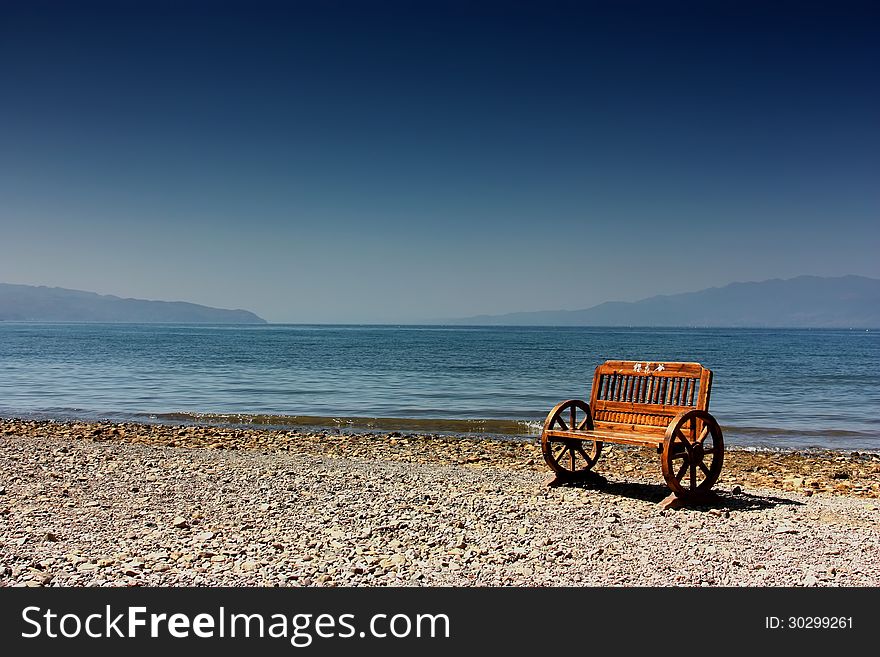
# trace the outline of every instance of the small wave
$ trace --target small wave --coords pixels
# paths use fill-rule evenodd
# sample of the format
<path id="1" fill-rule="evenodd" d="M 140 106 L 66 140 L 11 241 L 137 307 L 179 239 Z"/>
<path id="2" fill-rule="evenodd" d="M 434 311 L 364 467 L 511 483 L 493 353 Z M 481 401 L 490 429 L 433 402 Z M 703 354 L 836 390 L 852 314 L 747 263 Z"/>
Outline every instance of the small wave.
<path id="1" fill-rule="evenodd" d="M 295 429 L 335 430 L 340 432 L 369 431 L 385 432 L 402 431 L 426 434 L 471 435 L 517 439 L 534 438 L 541 434 L 543 421 L 535 419 L 427 418 L 299 415 L 244 413 L 180 412 L 106 413 L 75 408 L 50 408 L 20 414 L 0 407 L 0 415 L 7 417 L 22 417 L 36 419 L 73 420 L 158 423 L 201 424 L 223 426 Z M 753 447 L 761 450 L 824 449 L 871 451 L 880 450 L 880 436 L 877 432 L 846 429 L 801 428 L 745 425 L 722 425 L 725 441 L 731 447 L 748 449 Z"/>
<path id="2" fill-rule="evenodd" d="M 880 440 L 878 433 L 843 429 L 818 429 L 746 426 L 722 425 L 723 432 L 727 434 L 743 436 L 765 437 L 776 436 L 835 439 L 836 438 L 853 438 L 871 440 Z"/>
<path id="3" fill-rule="evenodd" d="M 152 414 L 145 417 L 165 422 L 202 423 L 207 424 L 285 428 L 297 427 L 394 431 L 411 431 L 429 433 L 475 434 L 524 437 L 538 435 L 543 424 L 531 420 L 499 419 L 396 418 L 392 417 L 339 417 L 296 415 L 206 413 L 179 412 Z"/>

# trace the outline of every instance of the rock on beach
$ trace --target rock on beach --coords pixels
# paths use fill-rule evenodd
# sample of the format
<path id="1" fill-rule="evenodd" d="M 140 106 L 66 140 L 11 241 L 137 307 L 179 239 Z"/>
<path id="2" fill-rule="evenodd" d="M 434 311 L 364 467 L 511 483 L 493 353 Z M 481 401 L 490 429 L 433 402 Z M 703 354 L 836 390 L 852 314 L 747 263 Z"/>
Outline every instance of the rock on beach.
<path id="1" fill-rule="evenodd" d="M 20 586 L 877 586 L 880 581 L 880 458 L 875 454 L 826 452 L 807 453 L 729 452 L 717 487 L 721 499 L 715 506 L 662 510 L 657 503 L 666 496 L 656 454 L 615 446 L 596 465 L 608 482 L 595 489 L 583 484 L 548 488 L 549 473 L 533 441 L 475 439 L 430 435 L 264 430 L 229 427 L 35 421 L 0 419 L 0 586 Z"/>

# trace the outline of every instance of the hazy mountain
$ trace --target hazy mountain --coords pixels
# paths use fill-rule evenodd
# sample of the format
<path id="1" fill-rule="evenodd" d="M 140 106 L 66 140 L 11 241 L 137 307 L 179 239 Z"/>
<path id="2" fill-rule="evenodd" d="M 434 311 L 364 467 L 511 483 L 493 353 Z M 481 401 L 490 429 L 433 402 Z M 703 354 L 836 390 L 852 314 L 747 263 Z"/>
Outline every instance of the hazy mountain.
<path id="1" fill-rule="evenodd" d="M 851 275 L 832 278 L 809 276 L 748 283 L 733 283 L 723 287 L 705 289 L 697 292 L 657 296 L 634 302 L 606 302 L 583 310 L 559 311 L 520 312 L 501 315 L 484 315 L 452 320 L 453 324 L 494 325 L 626 326 L 765 327 L 820 328 L 880 328 L 880 280 Z"/>
<path id="2" fill-rule="evenodd" d="M 171 302 L 131 299 L 82 291 L 40 286 L 17 285 L 0 283 L 0 320 L 15 321 L 102 322 L 166 323 L 264 324 L 265 320 L 248 311 L 219 309 L 185 302 Z"/>

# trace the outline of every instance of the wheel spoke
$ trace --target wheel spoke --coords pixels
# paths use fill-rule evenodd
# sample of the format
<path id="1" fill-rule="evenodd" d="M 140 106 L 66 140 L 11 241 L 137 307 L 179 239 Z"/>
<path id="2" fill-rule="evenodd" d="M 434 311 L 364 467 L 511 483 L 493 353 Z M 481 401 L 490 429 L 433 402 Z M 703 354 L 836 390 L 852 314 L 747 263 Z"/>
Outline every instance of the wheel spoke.
<path id="1" fill-rule="evenodd" d="M 675 431 L 674 436 L 679 439 L 677 440 L 684 445 L 689 453 L 691 449 L 691 444 L 689 440 L 682 432 L 679 427 Z"/>
<path id="2" fill-rule="evenodd" d="M 670 459 L 671 460 L 685 459 L 687 456 L 687 452 L 681 452 L 671 456 Z"/>
<path id="3" fill-rule="evenodd" d="M 577 426 L 576 417 L 576 407 L 573 403 L 570 408 L 570 425 L 573 429 Z"/>
<path id="4" fill-rule="evenodd" d="M 713 455 L 716 453 L 716 449 L 714 447 L 709 449 L 705 449 L 703 452 L 704 455 Z"/>
<path id="5" fill-rule="evenodd" d="M 711 475 L 709 470 L 701 460 L 698 464 L 699 468 L 703 471 L 707 478 Z"/>
<path id="6" fill-rule="evenodd" d="M 564 421 L 561 416 L 556 416 L 555 420 L 560 426 L 562 431 L 567 431 L 568 427 Z"/>
<path id="7" fill-rule="evenodd" d="M 589 420 L 589 416 L 587 416 L 578 424 L 577 429 L 578 431 L 583 430 L 585 429 L 587 425 Z"/>
<path id="8" fill-rule="evenodd" d="M 691 491 L 695 490 L 696 486 L 696 481 L 697 477 L 696 470 L 696 465 L 693 461 L 690 464 L 690 487 Z"/>
<path id="9" fill-rule="evenodd" d="M 689 464 L 686 460 L 682 465 L 675 477 L 676 481 L 681 481 L 681 480 L 687 469 Z"/>
<path id="10" fill-rule="evenodd" d="M 554 458 L 557 464 L 561 464 L 562 459 L 565 453 L 569 448 L 568 444 L 562 443 L 563 447 L 561 451 Z"/>
<path id="11" fill-rule="evenodd" d="M 576 463 L 575 450 L 569 445 L 570 463 L 570 470 L 574 473 L 576 470 Z"/>
<path id="12" fill-rule="evenodd" d="M 705 426 L 702 431 L 698 439 L 698 442 L 701 443 L 705 440 L 709 433 L 709 427 Z"/>
<path id="13" fill-rule="evenodd" d="M 578 445 L 576 448 L 579 453 L 581 454 L 588 466 L 592 463 L 590 458 L 584 450 L 582 445 Z"/>

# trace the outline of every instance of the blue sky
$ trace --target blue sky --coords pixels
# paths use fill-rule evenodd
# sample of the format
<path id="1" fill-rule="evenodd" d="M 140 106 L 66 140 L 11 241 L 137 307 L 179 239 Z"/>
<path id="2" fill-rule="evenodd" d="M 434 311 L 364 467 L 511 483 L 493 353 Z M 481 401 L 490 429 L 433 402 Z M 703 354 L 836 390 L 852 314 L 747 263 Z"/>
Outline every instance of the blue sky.
<path id="1" fill-rule="evenodd" d="M 0 13 L 0 281 L 68 287 L 127 296 L 247 308 L 274 322 L 402 322 L 526 310 L 583 308 L 606 300 L 630 300 L 740 281 L 811 274 L 880 276 L 880 47 L 878 14 L 870 3 L 744 2 L 505 3 L 401 2 L 180 3 L 127 1 L 112 3 L 2 3 Z"/>

